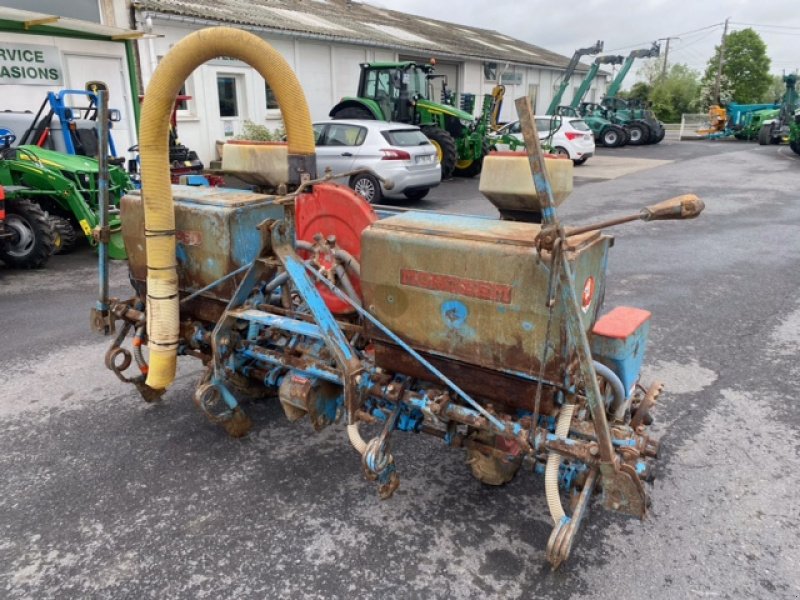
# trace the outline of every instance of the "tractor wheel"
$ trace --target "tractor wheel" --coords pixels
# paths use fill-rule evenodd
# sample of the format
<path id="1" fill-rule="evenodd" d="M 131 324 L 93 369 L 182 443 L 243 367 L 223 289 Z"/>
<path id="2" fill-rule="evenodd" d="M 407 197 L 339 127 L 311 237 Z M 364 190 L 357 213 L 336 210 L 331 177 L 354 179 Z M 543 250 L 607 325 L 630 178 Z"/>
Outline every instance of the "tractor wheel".
<path id="1" fill-rule="evenodd" d="M 625 138 L 624 132 L 621 131 L 620 128 L 609 126 L 602 131 L 600 135 L 600 143 L 606 147 L 617 147 L 621 145 Z"/>
<path id="2" fill-rule="evenodd" d="M 72 250 L 77 242 L 78 238 L 76 230 L 66 218 L 54 215 L 49 215 L 48 220 L 54 233 L 54 254 L 63 254 Z"/>
<path id="3" fill-rule="evenodd" d="M 650 137 L 650 128 L 645 124 L 641 122 L 632 122 L 626 126 L 629 136 L 630 136 L 629 143 L 635 146 L 646 144 Z"/>
<path id="4" fill-rule="evenodd" d="M 346 107 L 335 113 L 332 117 L 334 119 L 363 119 L 374 120 L 374 115 L 366 108 L 355 106 Z"/>
<path id="5" fill-rule="evenodd" d="M 456 165 L 457 157 L 456 145 L 452 136 L 446 131 L 438 127 L 429 125 L 421 128 L 423 133 L 427 136 L 436 149 L 441 165 L 441 176 L 442 180 L 449 179 L 452 175 Z"/>
<path id="6" fill-rule="evenodd" d="M 8 266 L 20 268 L 39 268 L 45 264 L 54 250 L 54 233 L 46 214 L 38 204 L 26 199 L 6 200 L 6 214 L 5 227 L 16 233 L 14 237 L 0 246 L 0 257 Z"/>
<path id="7" fill-rule="evenodd" d="M 659 129 L 656 135 L 655 134 L 655 139 L 650 143 L 656 144 L 660 143 L 665 138 L 666 130 L 663 125 L 660 125 Z"/>
<path id="8" fill-rule="evenodd" d="M 790 141 L 790 147 L 796 154 L 800 155 L 800 140 L 792 140 L 794 141 Z"/>
<path id="9" fill-rule="evenodd" d="M 768 145 L 771 143 L 772 131 L 772 124 L 764 124 L 760 129 L 758 135 L 758 141 L 759 145 Z"/>
<path id="10" fill-rule="evenodd" d="M 379 181 L 372 175 L 368 173 L 361 173 L 351 177 L 349 185 L 356 193 L 360 195 L 371 204 L 380 202 L 382 198 L 382 192 Z"/>
<path id="11" fill-rule="evenodd" d="M 457 161 L 454 171 L 454 176 L 470 178 L 481 173 L 483 159 L 490 151 L 489 145 L 484 142 L 482 149 L 482 154 L 480 158 L 476 160 L 471 160 Z"/>

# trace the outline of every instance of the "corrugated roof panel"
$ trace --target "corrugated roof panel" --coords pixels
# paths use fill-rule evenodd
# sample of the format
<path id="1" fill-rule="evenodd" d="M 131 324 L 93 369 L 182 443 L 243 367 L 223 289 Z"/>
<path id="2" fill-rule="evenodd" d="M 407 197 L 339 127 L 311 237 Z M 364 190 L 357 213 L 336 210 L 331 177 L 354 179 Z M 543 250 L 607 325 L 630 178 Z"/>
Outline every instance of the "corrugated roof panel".
<path id="1" fill-rule="evenodd" d="M 383 25 L 372 23 L 370 23 L 369 26 L 403 41 L 412 42 L 416 42 L 426 44 L 433 46 L 437 46 L 439 45 L 427 39 L 403 29 L 388 25 Z"/>
<path id="2" fill-rule="evenodd" d="M 569 62 L 568 58 L 535 45 L 490 30 L 454 24 L 346 0 L 211 0 L 137 0 L 138 9 L 176 19 L 198 19 L 206 21 L 247 25 L 289 34 L 321 35 L 333 39 L 341 38 L 344 43 L 359 43 L 414 53 L 435 51 L 444 55 L 485 61 L 497 61 L 564 69 Z M 589 68 L 582 64 L 578 68 L 580 72 Z"/>
<path id="3" fill-rule="evenodd" d="M 325 30 L 335 30 L 352 33 L 352 30 L 339 24 L 329 21 L 317 16 L 292 10 L 274 7 L 268 7 L 269 10 L 282 16 L 289 21 L 295 21 L 313 28 L 319 28 Z"/>

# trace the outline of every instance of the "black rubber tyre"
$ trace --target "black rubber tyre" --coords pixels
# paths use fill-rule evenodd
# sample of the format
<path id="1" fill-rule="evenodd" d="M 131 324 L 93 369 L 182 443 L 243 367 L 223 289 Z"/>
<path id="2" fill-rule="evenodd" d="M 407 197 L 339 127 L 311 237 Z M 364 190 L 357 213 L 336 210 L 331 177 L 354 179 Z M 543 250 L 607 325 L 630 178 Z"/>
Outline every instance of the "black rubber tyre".
<path id="1" fill-rule="evenodd" d="M 46 214 L 38 204 L 26 199 L 6 200 L 6 229 L 10 229 L 16 232 L 15 238 L 4 242 L 0 242 L 0 258 L 9 266 L 19 268 L 37 268 L 42 267 L 53 253 L 54 249 L 54 233 Z"/>
<path id="2" fill-rule="evenodd" d="M 379 181 L 369 173 L 360 173 L 351 177 L 350 182 L 350 186 L 356 193 L 360 195 L 371 204 L 380 202 L 382 198 L 382 192 Z"/>
<path id="3" fill-rule="evenodd" d="M 800 140 L 796 140 L 794 141 L 790 141 L 790 147 L 792 151 L 799 155 L 800 155 Z"/>
<path id="4" fill-rule="evenodd" d="M 553 150 L 553 154 L 567 158 L 570 158 L 569 152 L 566 148 L 558 146 L 556 146 Z"/>
<path id="5" fill-rule="evenodd" d="M 361 107 L 346 107 L 336 112 L 332 117 L 334 119 L 363 119 L 374 120 L 375 118 L 373 114 L 368 109 Z"/>
<path id="6" fill-rule="evenodd" d="M 651 143 L 656 144 L 657 144 L 661 142 L 665 137 L 666 133 L 666 129 L 661 124 L 657 133 L 656 133 L 654 141 Z"/>
<path id="7" fill-rule="evenodd" d="M 758 135 L 758 141 L 759 145 L 766 145 L 770 144 L 771 138 L 772 124 L 764 124 L 760 129 Z"/>
<path id="8" fill-rule="evenodd" d="M 601 131 L 599 142 L 606 147 L 619 147 L 625 138 L 624 132 L 620 132 L 620 128 L 613 126 L 608 126 Z"/>
<path id="9" fill-rule="evenodd" d="M 484 143 L 482 147 L 482 154 L 479 159 L 470 161 L 468 165 L 462 168 L 458 168 L 461 161 L 457 161 L 453 174 L 454 176 L 470 178 L 480 174 L 484 157 L 490 152 L 490 148 L 488 144 Z"/>
<path id="10" fill-rule="evenodd" d="M 78 236 L 76 231 L 68 219 L 54 215 L 49 215 L 48 220 L 53 231 L 54 235 L 54 254 L 65 254 L 72 250 L 78 241 Z"/>
<path id="11" fill-rule="evenodd" d="M 635 146 L 647 144 L 650 137 L 650 128 L 645 123 L 639 122 L 632 122 L 627 125 L 626 128 L 630 137 L 628 144 Z"/>
<path id="12" fill-rule="evenodd" d="M 573 159 L 573 164 L 577 166 L 579 166 L 585 164 L 589 157 L 582 157 L 582 158 L 574 160 Z"/>
<path id="13" fill-rule="evenodd" d="M 421 200 L 427 196 L 430 191 L 430 188 L 426 188 L 424 189 L 411 191 L 409 192 L 404 192 L 405 197 L 409 200 L 415 202 Z"/>
<path id="14" fill-rule="evenodd" d="M 456 144 L 452 136 L 446 131 L 436 126 L 430 125 L 421 127 L 422 131 L 435 147 L 439 156 L 441 167 L 441 180 L 449 179 L 453 174 L 457 160 Z"/>

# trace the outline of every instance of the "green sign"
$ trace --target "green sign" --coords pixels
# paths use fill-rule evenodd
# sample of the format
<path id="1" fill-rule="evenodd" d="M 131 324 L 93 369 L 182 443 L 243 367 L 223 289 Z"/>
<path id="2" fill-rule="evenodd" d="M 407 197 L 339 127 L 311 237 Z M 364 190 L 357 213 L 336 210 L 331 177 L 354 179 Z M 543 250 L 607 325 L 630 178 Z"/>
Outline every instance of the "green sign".
<path id="1" fill-rule="evenodd" d="M 60 52 L 58 48 L 51 46 L 0 42 L 0 84 L 42 85 L 57 86 L 62 85 L 63 77 Z"/>

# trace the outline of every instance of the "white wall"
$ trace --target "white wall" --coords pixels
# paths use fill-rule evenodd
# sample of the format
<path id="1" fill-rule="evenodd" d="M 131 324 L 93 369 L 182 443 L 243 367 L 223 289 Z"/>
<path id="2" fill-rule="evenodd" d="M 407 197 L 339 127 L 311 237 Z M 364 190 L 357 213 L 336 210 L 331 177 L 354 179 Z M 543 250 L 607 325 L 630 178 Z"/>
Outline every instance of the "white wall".
<path id="1" fill-rule="evenodd" d="M 126 149 L 135 143 L 136 137 L 128 71 L 124 44 L 117 42 L 91 41 L 69 38 L 5 32 L 0 32 L 0 43 L 14 43 L 53 46 L 60 52 L 63 77 L 63 85 L 28 85 L 0 84 L 0 110 L 32 111 L 31 120 L 45 99 L 47 92 L 68 88 L 83 90 L 87 81 L 98 80 L 106 82 L 109 86 L 109 107 L 120 109 L 122 120 L 114 124 L 113 133 L 118 155 L 125 156 Z"/>
<path id="2" fill-rule="evenodd" d="M 274 129 L 280 125 L 279 110 L 267 110 L 264 88 L 260 75 L 242 63 L 214 61 L 198 68 L 187 81 L 187 93 L 193 97 L 186 111 L 179 111 L 178 118 L 179 135 L 182 142 L 197 152 L 206 164 L 215 156 L 215 142 L 240 132 L 243 121 L 247 119 Z M 354 46 L 340 43 L 294 39 L 289 36 L 258 33 L 284 57 L 296 73 L 303 87 L 313 120 L 327 119 L 329 110 L 343 97 L 356 93 L 360 73 L 359 64 L 363 62 L 398 60 L 398 53 L 387 49 Z M 530 85 L 539 85 L 536 106 L 537 114 L 545 111 L 552 97 L 554 83 L 560 72 L 533 67 L 510 66 L 509 71 L 522 73 L 522 83 L 508 85 L 500 119 L 506 121 L 517 119 L 514 98 L 528 94 Z M 154 32 L 164 37 L 139 42 L 143 81 L 145 87 L 157 62 L 174 44 L 194 30 L 193 26 L 155 19 Z M 461 62 L 442 61 L 443 68 L 447 66 L 450 86 L 457 80 L 457 92 L 476 93 L 476 113 L 480 110 L 483 95 L 491 92 L 495 82 L 485 81 L 482 60 Z M 220 119 L 217 92 L 217 78 L 219 74 L 236 76 L 243 86 L 240 117 L 236 119 Z M 564 94 L 566 101 L 571 100 L 571 90 Z M 581 77 L 575 77 L 575 85 L 579 85 Z"/>

